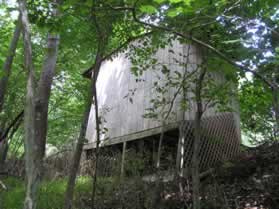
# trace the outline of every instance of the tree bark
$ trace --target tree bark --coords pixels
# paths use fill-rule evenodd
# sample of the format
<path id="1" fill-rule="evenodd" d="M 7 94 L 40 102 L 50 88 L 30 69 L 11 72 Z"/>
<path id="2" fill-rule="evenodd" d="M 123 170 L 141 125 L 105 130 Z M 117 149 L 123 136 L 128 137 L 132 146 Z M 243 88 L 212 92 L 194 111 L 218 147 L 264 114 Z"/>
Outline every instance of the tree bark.
<path id="1" fill-rule="evenodd" d="M 160 167 L 161 161 L 161 157 L 162 147 L 165 131 L 165 123 L 163 120 L 161 127 L 161 129 L 159 141 L 157 153 L 156 168 L 157 169 L 161 168 Z"/>
<path id="2" fill-rule="evenodd" d="M 83 148 L 83 143 L 84 145 L 85 139 L 86 131 L 89 118 L 93 95 L 92 90 L 93 92 L 93 80 L 91 80 L 91 83 L 89 87 L 88 94 L 88 101 L 85 108 L 81 125 L 80 131 L 75 150 L 72 161 L 72 163 L 69 175 L 65 194 L 64 201 L 64 209 L 71 209 L 73 204 L 73 199 L 75 183 L 77 175 L 77 172 L 79 168 L 81 156 Z"/>
<path id="3" fill-rule="evenodd" d="M 5 163 L 7 155 L 8 149 L 8 144 L 6 140 L 1 142 L 0 143 L 0 172 L 3 172 L 5 169 Z"/>
<path id="4" fill-rule="evenodd" d="M 72 161 L 74 163 L 72 163 L 70 171 L 65 194 L 64 203 L 64 209 L 71 209 L 73 204 L 73 199 L 75 183 L 77 175 L 77 172 L 79 168 L 81 156 L 85 139 L 86 131 L 90 113 L 92 102 L 92 100 L 94 96 L 95 81 L 95 77 L 96 75 L 96 80 L 97 79 L 100 69 L 101 63 L 97 63 L 97 57 L 95 60 L 95 65 L 93 66 L 95 76 L 92 77 L 88 92 L 88 102 L 87 102 L 85 111 L 83 117 L 79 135 L 76 146 Z"/>
<path id="5" fill-rule="evenodd" d="M 178 175 L 181 177 L 183 176 L 183 172 L 184 158 L 184 149 L 185 139 L 186 131 L 185 133 L 186 125 L 185 127 L 185 122 L 184 120 L 180 123 L 179 130 L 179 135 L 177 151 L 176 166 L 176 170 Z"/>
<path id="6" fill-rule="evenodd" d="M 276 87 L 272 89 L 273 105 L 273 109 L 275 116 L 275 134 L 274 134 L 277 140 L 278 138 L 279 140 L 279 87 Z"/>
<path id="7" fill-rule="evenodd" d="M 97 83 L 97 78 L 98 74 L 95 74 L 95 71 L 93 74 L 94 86 L 93 91 L 94 103 L 95 113 L 96 131 L 96 140 L 97 138 L 96 144 L 96 148 L 95 153 L 96 151 L 95 166 L 95 172 L 93 178 L 92 198 L 92 202 L 91 207 L 93 209 L 95 208 L 95 197 L 97 181 L 98 162 L 99 154 L 100 136 L 100 126 L 98 106 L 97 89 L 96 85 Z M 101 66 L 102 60 L 102 49 L 99 49 L 99 50 L 96 57 L 96 66 L 98 69 L 98 73 L 99 71 Z"/>
<path id="8" fill-rule="evenodd" d="M 20 36 L 21 30 L 21 25 L 20 16 L 19 16 L 13 35 L 11 42 L 9 47 L 7 56 L 3 66 L 2 72 L 3 74 L 0 78 L 0 113 L 2 112 L 4 103 L 5 95 L 7 91 L 8 82 L 12 67 L 13 59 L 14 59 L 17 45 Z M 6 138 L 2 136 L 5 134 L 1 134 L 2 129 L 0 126 L 0 170 L 3 170 L 4 166 L 4 164 L 7 154 L 8 148 L 8 144 L 6 141 L 2 141 Z"/>
<path id="9" fill-rule="evenodd" d="M 24 65 L 28 72 L 26 100 L 24 115 L 25 138 L 24 142 L 25 154 L 26 184 L 26 192 L 25 196 L 24 209 L 35 209 L 36 205 L 37 193 L 43 173 L 43 160 L 45 152 L 45 147 L 47 130 L 48 110 L 48 106 L 52 82 L 55 70 L 59 41 L 59 37 L 55 35 L 48 35 L 47 48 L 46 56 L 37 89 L 35 87 L 35 80 L 34 69 L 32 59 L 32 50 L 28 16 L 26 1 L 24 0 L 20 0 L 19 5 L 23 30 L 24 52 L 25 61 Z M 54 12 L 56 15 L 56 10 L 54 7 Z"/>
<path id="10" fill-rule="evenodd" d="M 23 111 L 17 115 L 17 116 L 6 129 L 3 133 L 0 134 L 0 171 L 3 171 L 5 167 L 5 163 L 9 147 L 9 145 L 8 138 L 12 138 L 14 133 L 16 132 L 22 120 L 23 115 Z"/>
<path id="11" fill-rule="evenodd" d="M 35 163 L 32 158 L 33 154 L 32 153 L 34 148 L 36 148 L 34 143 L 35 139 L 34 129 L 35 125 L 34 120 L 35 113 L 34 112 L 34 94 L 35 94 L 34 90 L 35 86 L 34 79 L 34 69 L 32 61 L 32 52 L 30 32 L 28 16 L 27 11 L 27 6 L 25 0 L 19 0 L 19 7 L 21 15 L 21 19 L 23 30 L 24 55 L 24 66 L 28 72 L 27 88 L 25 110 L 25 118 L 24 122 L 25 136 L 25 144 L 24 142 L 25 151 L 26 173 L 26 193 L 24 205 L 24 209 L 31 209 L 35 208 L 36 200 L 36 192 L 38 184 L 38 174 L 35 168 Z M 34 175 L 31 171 L 35 171 Z"/>
<path id="12" fill-rule="evenodd" d="M 201 97 L 202 87 L 203 82 L 206 72 L 206 68 L 202 66 L 201 71 L 197 80 L 195 91 L 196 103 L 196 110 L 194 122 L 194 143 L 192 161 L 192 175 L 193 195 L 193 208 L 195 209 L 199 209 L 201 208 L 200 203 L 200 189 L 199 191 L 200 185 L 200 180 L 199 176 L 200 172 L 199 167 L 200 161 L 199 156 L 200 150 L 200 146 L 202 134 L 202 120 L 201 122 L 203 112 L 202 95 Z"/>
<path id="13" fill-rule="evenodd" d="M 3 132 L 0 136 L 0 142 L 5 141 L 5 140 L 8 136 L 11 130 L 20 123 L 24 114 L 24 111 L 21 111 L 11 123 Z"/>

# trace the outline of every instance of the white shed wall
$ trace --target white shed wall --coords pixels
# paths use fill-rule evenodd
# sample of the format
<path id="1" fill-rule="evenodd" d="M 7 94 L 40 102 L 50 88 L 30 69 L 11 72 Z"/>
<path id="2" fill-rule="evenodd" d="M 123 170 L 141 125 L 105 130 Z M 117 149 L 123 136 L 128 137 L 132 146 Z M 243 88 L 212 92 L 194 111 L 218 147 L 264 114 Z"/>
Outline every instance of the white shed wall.
<path id="1" fill-rule="evenodd" d="M 109 130 L 101 135 L 102 144 L 108 142 L 109 144 L 114 143 L 113 140 L 117 138 L 122 138 L 122 140 L 129 140 L 151 135 L 160 131 L 161 122 L 157 120 L 143 118 L 143 114 L 147 113 L 146 108 L 151 107 L 150 100 L 156 97 L 156 92 L 152 87 L 154 82 L 163 83 L 164 77 L 160 70 L 146 70 L 140 78 L 145 82 L 136 82 L 136 77 L 132 74 L 130 70 L 132 66 L 131 62 L 127 57 L 125 53 L 121 53 L 112 60 L 105 61 L 102 66 L 99 75 L 97 83 L 97 91 L 100 116 L 105 119 L 104 126 Z M 196 47 L 182 44 L 175 40 L 172 45 L 163 49 L 159 49 L 155 55 L 159 63 L 163 63 L 168 66 L 171 72 L 178 71 L 183 73 L 185 69 L 176 63 L 173 59 L 187 59 L 179 54 L 185 54 L 190 48 L 190 56 L 187 71 L 190 71 L 196 68 L 196 64 L 201 62 L 201 57 Z M 190 103 L 189 111 L 183 112 L 180 107 L 181 94 L 176 98 L 172 112 L 167 122 L 170 128 L 176 127 L 178 122 L 184 119 L 193 119 L 195 106 L 189 98 L 191 97 L 190 93 L 186 93 Z M 92 106 L 86 135 L 89 143 L 86 147 L 92 147 L 96 139 L 94 106 Z M 130 90 L 136 90 L 131 103 L 126 96 Z M 171 87 L 165 97 L 172 98 L 176 90 Z M 206 116 L 216 114 L 213 108 L 205 112 Z M 171 49 L 175 54 L 171 53 Z"/>

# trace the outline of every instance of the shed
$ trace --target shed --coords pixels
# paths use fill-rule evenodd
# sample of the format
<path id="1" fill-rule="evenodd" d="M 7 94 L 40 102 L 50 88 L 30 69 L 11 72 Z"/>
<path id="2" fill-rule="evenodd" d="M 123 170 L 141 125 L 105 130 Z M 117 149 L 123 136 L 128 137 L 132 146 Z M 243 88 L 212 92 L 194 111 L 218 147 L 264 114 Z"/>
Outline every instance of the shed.
<path id="1" fill-rule="evenodd" d="M 172 140 L 177 150 L 178 146 L 178 142 L 179 128 L 182 121 L 187 125 L 188 129 L 186 140 L 184 144 L 185 162 L 189 162 L 193 141 L 193 130 L 191 121 L 193 121 L 195 113 L 195 103 L 193 99 L 193 93 L 189 91 L 176 95 L 178 87 L 169 86 L 163 96 L 168 100 L 173 102 L 163 107 L 170 110 L 169 117 L 164 119 L 160 118 L 150 118 L 144 117 L 150 113 L 150 108 L 154 108 L 154 100 L 160 97 L 162 93 L 157 91 L 154 84 L 164 86 L 166 83 L 166 73 L 162 72 L 162 68 L 169 69 L 169 76 L 189 74 L 195 70 L 202 63 L 202 55 L 201 51 L 197 46 L 180 43 L 177 39 L 170 44 L 162 48 L 158 48 L 150 58 L 158 61 L 151 66 L 143 71 L 141 75 L 136 76 L 130 71 L 134 67 L 133 60 L 133 55 L 130 50 L 120 53 L 111 60 L 107 60 L 102 64 L 97 83 L 97 91 L 100 117 L 102 122 L 101 147 L 112 146 L 131 142 L 144 140 L 148 142 L 148 140 L 158 140 L 158 136 L 162 130 L 162 124 L 164 124 L 165 138 L 168 138 L 168 143 Z M 207 131 L 208 135 L 215 135 L 206 138 L 202 144 L 201 163 L 204 168 L 210 167 L 220 160 L 231 158 L 239 153 L 240 137 L 240 125 L 238 111 L 238 107 L 236 99 L 232 98 L 228 105 L 235 110 L 231 112 L 221 112 L 215 107 L 211 107 L 206 110 L 203 116 L 204 126 Z M 96 148 L 95 113 L 94 106 L 92 105 L 86 136 L 88 142 L 84 147 L 85 151 Z M 224 75 L 219 73 L 211 73 L 211 77 L 217 82 L 221 83 L 225 81 Z M 181 108 L 181 100 L 186 101 L 188 108 Z M 141 47 L 141 43 L 135 43 L 131 45 L 133 48 Z M 162 106 L 156 110 L 159 116 L 162 111 Z M 217 142 L 211 143 L 213 137 L 223 143 Z M 146 144 L 150 147 L 152 143 Z M 175 150 L 173 156 L 177 155 Z"/>

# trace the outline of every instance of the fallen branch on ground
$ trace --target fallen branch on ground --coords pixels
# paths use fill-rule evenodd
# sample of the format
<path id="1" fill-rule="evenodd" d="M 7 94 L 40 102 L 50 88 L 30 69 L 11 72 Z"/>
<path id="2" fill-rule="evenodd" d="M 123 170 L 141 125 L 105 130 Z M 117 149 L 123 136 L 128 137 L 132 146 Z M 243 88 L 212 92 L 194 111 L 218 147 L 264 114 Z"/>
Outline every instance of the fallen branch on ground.
<path id="1" fill-rule="evenodd" d="M 4 183 L 0 180 L 0 186 L 5 190 L 7 190 L 7 188 Z"/>

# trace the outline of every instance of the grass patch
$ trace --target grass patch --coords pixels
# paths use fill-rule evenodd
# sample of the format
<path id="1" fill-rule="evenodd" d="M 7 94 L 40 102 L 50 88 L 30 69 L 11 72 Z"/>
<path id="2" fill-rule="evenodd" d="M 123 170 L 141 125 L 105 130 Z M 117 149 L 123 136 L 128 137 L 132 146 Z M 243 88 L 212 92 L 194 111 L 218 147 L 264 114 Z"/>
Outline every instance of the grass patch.
<path id="1" fill-rule="evenodd" d="M 37 208 L 44 209 L 59 209 L 63 208 L 64 199 L 64 195 L 67 183 L 67 179 L 67 178 L 49 181 L 43 181 L 40 188 L 38 196 L 38 204 Z M 25 192 L 24 181 L 14 177 L 8 177 L 3 179 L 2 180 L 9 190 L 7 191 L 0 190 L 0 208 L 9 209 L 22 209 L 24 201 Z M 76 182 L 75 192 L 74 197 L 74 203 L 78 209 L 82 209 L 81 205 L 81 201 L 84 200 L 90 201 L 90 199 L 92 188 L 92 179 L 89 177 L 79 177 Z M 97 191 L 97 197 L 110 193 L 113 187 L 117 184 L 115 178 L 110 178 L 98 178 Z"/>

